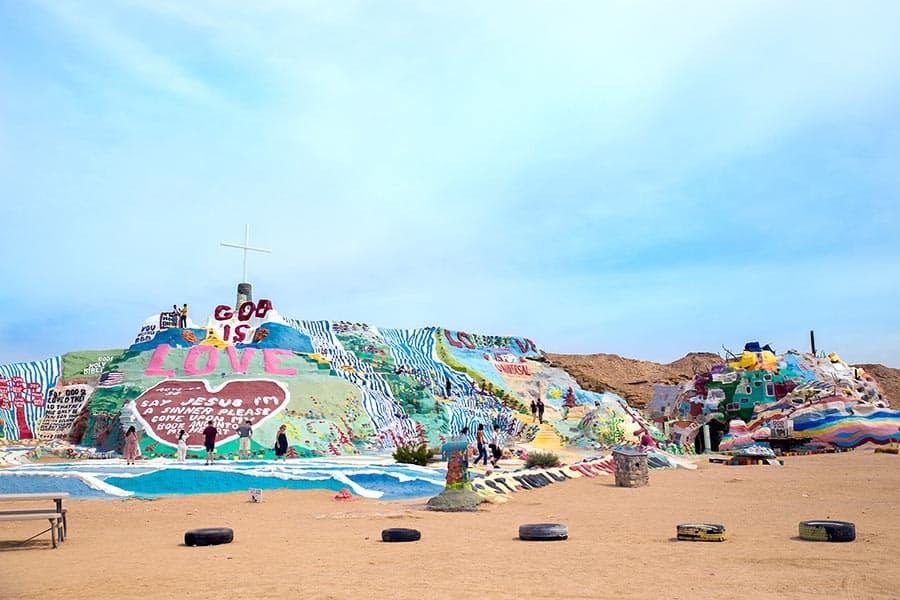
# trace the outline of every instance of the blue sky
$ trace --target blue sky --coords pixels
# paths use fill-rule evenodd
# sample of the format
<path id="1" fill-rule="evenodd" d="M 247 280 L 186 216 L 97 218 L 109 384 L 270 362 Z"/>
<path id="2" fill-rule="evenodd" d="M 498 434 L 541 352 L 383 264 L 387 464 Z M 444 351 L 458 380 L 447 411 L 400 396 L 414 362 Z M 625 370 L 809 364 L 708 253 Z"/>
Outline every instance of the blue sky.
<path id="1" fill-rule="evenodd" d="M 667 363 L 690 351 L 739 350 L 745 341 L 770 342 L 779 350 L 808 347 L 808 331 L 815 328 L 819 347 L 851 360 L 900 367 L 900 41 L 900 2 L 195 2 L 140 0 L 113 3 L 0 0 L 0 183 L 3 271 L 0 362 L 40 359 L 73 350 L 126 347 L 147 315 L 187 301 L 195 319 L 232 300 L 241 272 L 241 253 L 218 244 L 241 241 L 248 222 L 252 244 L 275 250 L 248 260 L 255 296 L 270 298 L 281 313 L 295 318 L 363 321 L 392 328 L 437 325 L 480 333 L 526 335 L 550 352 L 606 352 Z"/>

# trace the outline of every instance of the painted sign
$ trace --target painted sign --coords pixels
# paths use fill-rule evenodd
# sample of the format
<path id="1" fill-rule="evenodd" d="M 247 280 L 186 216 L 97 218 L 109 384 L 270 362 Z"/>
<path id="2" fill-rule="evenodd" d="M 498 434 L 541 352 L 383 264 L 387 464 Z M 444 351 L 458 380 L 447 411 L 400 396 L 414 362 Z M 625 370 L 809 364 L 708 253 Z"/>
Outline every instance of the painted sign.
<path id="1" fill-rule="evenodd" d="M 269 314 L 274 307 L 269 299 L 261 299 L 257 304 L 252 301 L 244 301 L 236 310 L 227 305 L 220 305 L 215 308 L 211 325 L 216 332 L 218 338 L 228 344 L 247 343 L 253 340 L 253 334 L 260 325 L 269 320 Z"/>
<path id="2" fill-rule="evenodd" d="M 47 409 L 43 418 L 39 421 L 38 438 L 43 439 L 63 439 L 67 437 L 75 420 L 83 409 L 93 390 L 90 386 L 81 384 L 67 386 L 63 389 L 50 389 L 47 400 Z"/>
<path id="3" fill-rule="evenodd" d="M 530 378 L 532 375 L 527 366 L 527 365 L 520 363 L 494 362 L 492 364 L 498 372 L 509 376 Z"/>
<path id="4" fill-rule="evenodd" d="M 221 350 L 214 346 L 192 346 L 185 355 L 181 369 L 181 373 L 188 376 L 207 375 L 226 367 L 219 365 Z M 273 348 L 264 348 L 262 352 L 264 371 L 272 375 L 293 376 L 297 375 L 297 369 L 281 367 L 281 357 L 294 355 L 290 350 Z M 173 377 L 177 376 L 177 370 L 164 368 L 167 355 L 172 348 L 166 344 L 160 344 L 154 351 L 144 372 L 146 377 Z M 244 348 L 239 350 L 232 346 L 228 346 L 223 350 L 232 374 L 243 374 L 247 373 L 250 363 L 257 351 L 255 348 Z"/>
<path id="5" fill-rule="evenodd" d="M 183 428 L 186 433 L 188 446 L 203 446 L 203 432 L 210 420 L 218 430 L 217 445 L 237 438 L 237 427 L 249 418 L 256 427 L 262 421 L 280 411 L 288 403 L 288 392 L 281 383 L 271 380 L 248 380 L 230 381 L 212 391 L 204 380 L 167 380 L 157 384 L 139 396 L 135 401 L 137 416 L 145 425 L 144 429 L 153 437 L 167 444 L 176 445 L 179 431 Z"/>

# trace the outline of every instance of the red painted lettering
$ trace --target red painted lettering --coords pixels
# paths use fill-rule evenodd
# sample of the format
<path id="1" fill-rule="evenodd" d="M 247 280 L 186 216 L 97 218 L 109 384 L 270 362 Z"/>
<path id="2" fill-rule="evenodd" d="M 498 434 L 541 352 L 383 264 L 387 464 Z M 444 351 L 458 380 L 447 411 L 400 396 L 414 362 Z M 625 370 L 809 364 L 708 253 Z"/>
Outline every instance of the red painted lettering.
<path id="1" fill-rule="evenodd" d="M 247 301 L 240 306 L 238 313 L 238 320 L 243 321 L 248 321 L 254 313 L 256 309 L 256 305 L 251 301 Z"/>
<path id="2" fill-rule="evenodd" d="M 458 339 L 464 344 L 466 348 L 470 349 L 474 349 L 475 347 L 474 343 L 472 342 L 470 337 L 468 333 L 462 332 L 458 332 L 457 335 Z"/>
<path id="3" fill-rule="evenodd" d="M 241 324 L 236 327 L 234 332 L 234 336 L 231 342 L 235 343 L 244 342 L 246 339 L 246 333 L 250 326 L 246 324 Z"/>
<path id="4" fill-rule="evenodd" d="M 272 303 L 267 299 L 261 299 L 258 304 L 255 316 L 261 319 L 265 317 L 269 311 L 273 309 Z"/>
<path id="5" fill-rule="evenodd" d="M 462 348 L 464 346 L 458 341 L 456 341 L 449 330 L 444 329 L 445 338 L 451 345 L 458 348 Z"/>
<path id="6" fill-rule="evenodd" d="M 226 305 L 219 305 L 215 308 L 214 315 L 215 320 L 221 321 L 230 320 L 233 316 L 232 308 Z"/>

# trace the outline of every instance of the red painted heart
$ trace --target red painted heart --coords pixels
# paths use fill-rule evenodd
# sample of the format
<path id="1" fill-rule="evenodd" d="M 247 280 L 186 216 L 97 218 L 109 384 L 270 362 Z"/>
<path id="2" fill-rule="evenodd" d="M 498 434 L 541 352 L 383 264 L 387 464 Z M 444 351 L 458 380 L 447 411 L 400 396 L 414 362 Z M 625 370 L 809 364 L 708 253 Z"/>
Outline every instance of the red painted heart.
<path id="1" fill-rule="evenodd" d="M 151 436 L 164 443 L 177 445 L 179 431 L 184 428 L 188 446 L 202 446 L 204 442 L 203 432 L 210 420 L 218 431 L 216 445 L 229 441 L 237 436 L 237 426 L 249 419 L 254 426 L 280 410 L 287 404 L 288 396 L 286 389 L 280 384 L 271 380 L 247 380 L 231 381 L 216 390 L 210 390 L 204 380 L 166 380 L 155 385 L 137 398 L 135 404 L 139 416 Z"/>

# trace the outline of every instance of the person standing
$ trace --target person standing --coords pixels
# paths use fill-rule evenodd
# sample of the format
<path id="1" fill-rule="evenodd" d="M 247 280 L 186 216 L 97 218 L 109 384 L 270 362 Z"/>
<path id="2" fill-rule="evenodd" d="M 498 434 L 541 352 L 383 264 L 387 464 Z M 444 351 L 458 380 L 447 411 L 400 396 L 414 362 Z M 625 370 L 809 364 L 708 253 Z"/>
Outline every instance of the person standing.
<path id="1" fill-rule="evenodd" d="M 238 427 L 239 439 L 239 459 L 246 458 L 250 459 L 250 450 L 252 434 L 252 423 L 250 419 L 248 419 Z"/>
<path id="2" fill-rule="evenodd" d="M 188 305 L 185 303 L 182 308 L 180 312 L 180 328 L 187 328 Z"/>
<path id="3" fill-rule="evenodd" d="M 479 424 L 477 428 L 476 437 L 478 454 L 474 462 L 476 466 L 480 460 L 483 459 L 483 465 L 486 466 L 488 461 L 486 443 L 483 424 Z"/>
<path id="4" fill-rule="evenodd" d="M 649 432 L 645 429 L 639 430 L 640 436 L 640 450 L 647 451 L 653 448 L 655 445 L 653 438 L 649 434 Z"/>
<path id="5" fill-rule="evenodd" d="M 536 403 L 534 399 L 532 399 L 530 406 L 532 417 L 532 422 L 536 422 L 537 418 L 537 407 Z"/>
<path id="6" fill-rule="evenodd" d="M 449 399 L 451 395 L 452 389 L 452 385 L 450 380 L 448 376 L 445 381 L 446 397 L 447 398 Z"/>
<path id="7" fill-rule="evenodd" d="M 206 465 L 212 464 L 215 459 L 215 443 L 217 435 L 217 430 L 213 425 L 212 420 L 209 420 L 206 427 L 203 432 L 204 438 L 204 444 L 206 451 Z"/>
<path id="8" fill-rule="evenodd" d="M 136 434 L 136 430 L 133 425 L 129 427 L 125 436 L 125 444 L 123 452 L 123 455 L 128 465 L 134 465 L 136 457 L 140 456 L 140 450 Z"/>
<path id="9" fill-rule="evenodd" d="M 545 406 L 541 398 L 538 398 L 537 403 L 537 409 L 538 419 L 541 425 L 543 423 L 543 418 Z"/>
<path id="10" fill-rule="evenodd" d="M 185 431 L 181 429 L 178 434 L 177 451 L 177 462 L 184 463 L 186 458 L 187 447 L 186 440 L 186 436 Z"/>
<path id="11" fill-rule="evenodd" d="M 503 440 L 499 425 L 494 425 L 492 441 L 491 440 L 490 448 L 492 452 L 492 465 L 494 468 L 498 468 L 498 462 L 502 455 Z"/>
<path id="12" fill-rule="evenodd" d="M 280 458 L 282 461 L 286 461 L 286 456 L 288 449 L 288 442 L 286 432 L 286 425 L 282 424 L 279 428 L 277 433 L 275 447 L 274 446 L 276 460 Z"/>

